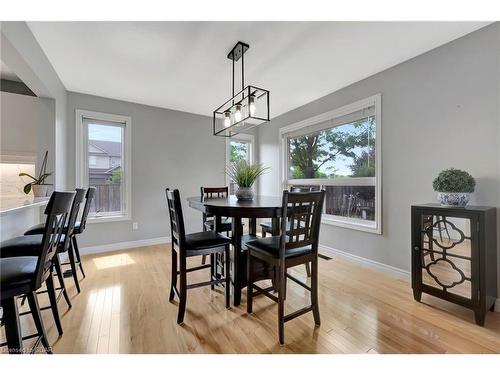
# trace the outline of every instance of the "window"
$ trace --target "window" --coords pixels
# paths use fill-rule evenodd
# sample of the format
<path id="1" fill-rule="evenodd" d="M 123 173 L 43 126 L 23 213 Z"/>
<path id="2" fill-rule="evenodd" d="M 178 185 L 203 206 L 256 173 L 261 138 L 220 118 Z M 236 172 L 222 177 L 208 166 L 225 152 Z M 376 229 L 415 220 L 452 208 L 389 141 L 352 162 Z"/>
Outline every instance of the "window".
<path id="1" fill-rule="evenodd" d="M 130 137 L 131 129 L 131 117 L 93 112 L 89 111 L 77 110 L 76 115 L 77 140 L 76 155 L 76 186 L 86 187 L 91 186 L 96 188 L 96 194 L 89 213 L 89 219 L 101 221 L 123 220 L 130 219 L 131 211 Z"/>
<path id="2" fill-rule="evenodd" d="M 325 189 L 325 197 L 323 222 L 330 224 L 377 233 L 381 233 L 381 149 L 380 94 L 369 98 L 281 129 L 282 145 L 283 183 L 285 188 L 291 186 L 309 186 L 315 189 Z"/>
<path id="3" fill-rule="evenodd" d="M 226 164 L 229 165 L 229 164 L 239 160 L 245 160 L 249 163 L 253 163 L 253 149 L 254 139 L 253 135 L 240 133 L 236 136 L 231 137 L 226 139 Z M 227 183 L 229 187 L 229 193 L 234 194 L 237 189 L 237 184 L 233 181 L 227 176 Z"/>

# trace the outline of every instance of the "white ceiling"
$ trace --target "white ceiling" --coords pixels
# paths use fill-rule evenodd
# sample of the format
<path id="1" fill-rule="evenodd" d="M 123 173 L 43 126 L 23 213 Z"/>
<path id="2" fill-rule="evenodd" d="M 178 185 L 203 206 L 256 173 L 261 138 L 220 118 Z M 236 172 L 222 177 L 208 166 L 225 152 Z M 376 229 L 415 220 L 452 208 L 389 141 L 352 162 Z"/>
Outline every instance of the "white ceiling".
<path id="1" fill-rule="evenodd" d="M 207 115 L 231 97 L 231 62 L 225 56 L 238 40 L 248 43 L 251 47 L 245 55 L 246 83 L 271 90 L 271 118 L 423 53 L 484 26 L 488 22 L 28 22 L 29 26 L 68 90 Z"/>

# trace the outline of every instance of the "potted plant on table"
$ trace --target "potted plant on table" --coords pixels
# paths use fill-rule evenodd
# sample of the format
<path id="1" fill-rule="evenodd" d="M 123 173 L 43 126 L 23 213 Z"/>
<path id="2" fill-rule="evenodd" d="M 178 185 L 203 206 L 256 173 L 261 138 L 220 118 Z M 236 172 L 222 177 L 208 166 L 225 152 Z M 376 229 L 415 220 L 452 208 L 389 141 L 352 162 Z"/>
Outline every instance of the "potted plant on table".
<path id="1" fill-rule="evenodd" d="M 254 199 L 254 192 L 252 187 L 258 177 L 265 173 L 270 168 L 265 166 L 262 164 L 249 164 L 244 160 L 238 160 L 231 164 L 227 169 L 226 174 L 239 186 L 235 194 L 238 200 L 245 201 L 245 200 L 250 201 Z"/>
<path id="2" fill-rule="evenodd" d="M 25 176 L 31 178 L 33 181 L 29 183 L 24 186 L 23 190 L 25 194 L 29 194 L 33 190 L 34 197 L 43 197 L 47 196 L 48 187 L 51 184 L 45 184 L 45 180 L 53 173 L 51 172 L 46 172 L 47 161 L 48 155 L 48 151 L 46 151 L 44 157 L 40 170 L 40 172 L 36 178 L 27 173 L 19 173 L 19 176 Z"/>
<path id="3" fill-rule="evenodd" d="M 433 182 L 433 188 L 438 194 L 438 201 L 443 206 L 454 206 L 465 207 L 470 199 L 470 194 L 474 191 L 476 183 L 475 180 L 468 172 L 453 168 L 442 170 Z"/>

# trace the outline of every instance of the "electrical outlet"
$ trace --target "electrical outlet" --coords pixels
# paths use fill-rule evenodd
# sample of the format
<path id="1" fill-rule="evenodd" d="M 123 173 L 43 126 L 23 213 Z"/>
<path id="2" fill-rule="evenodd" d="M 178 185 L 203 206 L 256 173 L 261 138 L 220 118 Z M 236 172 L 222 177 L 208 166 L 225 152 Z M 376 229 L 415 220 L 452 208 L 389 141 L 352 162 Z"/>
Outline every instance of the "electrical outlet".
<path id="1" fill-rule="evenodd" d="M 138 230 L 138 222 L 133 222 L 133 230 Z"/>

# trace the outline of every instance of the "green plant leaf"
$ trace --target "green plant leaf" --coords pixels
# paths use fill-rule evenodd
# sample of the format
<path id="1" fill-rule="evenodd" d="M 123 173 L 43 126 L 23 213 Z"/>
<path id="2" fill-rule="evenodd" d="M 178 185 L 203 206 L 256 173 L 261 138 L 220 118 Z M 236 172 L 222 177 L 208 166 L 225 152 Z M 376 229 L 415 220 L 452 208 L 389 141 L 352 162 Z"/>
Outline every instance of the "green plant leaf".
<path id="1" fill-rule="evenodd" d="M 19 174 L 20 177 L 24 176 L 29 177 L 35 181 L 37 181 L 37 179 L 31 175 L 27 173 L 22 172 L 20 173 Z"/>
<path id="2" fill-rule="evenodd" d="M 38 184 L 43 184 L 46 178 L 50 176 L 53 173 L 46 173 L 44 174 L 39 177 Z"/>
<path id="3" fill-rule="evenodd" d="M 35 184 L 33 183 L 29 183 L 25 185 L 23 189 L 23 190 L 25 194 L 29 194 L 31 191 L 32 184 Z"/>
<path id="4" fill-rule="evenodd" d="M 257 164 L 251 165 L 246 162 L 246 160 L 238 160 L 231 163 L 227 168 L 226 172 L 229 177 L 240 187 L 251 187 L 254 183 L 258 177 L 265 173 L 269 168 L 264 166 L 261 164 Z"/>

